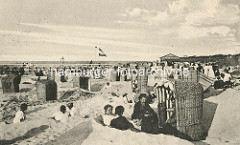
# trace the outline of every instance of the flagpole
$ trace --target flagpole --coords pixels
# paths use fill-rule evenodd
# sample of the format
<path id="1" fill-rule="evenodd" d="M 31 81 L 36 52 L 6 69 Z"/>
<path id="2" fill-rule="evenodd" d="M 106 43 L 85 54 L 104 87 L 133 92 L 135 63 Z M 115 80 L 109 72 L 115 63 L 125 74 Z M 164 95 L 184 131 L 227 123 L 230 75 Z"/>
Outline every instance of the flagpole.
<path id="1" fill-rule="evenodd" d="M 99 53 L 98 53 L 98 63 L 99 63 Z M 99 49 L 98 49 L 99 50 Z M 98 51 L 99 52 L 99 51 Z"/>
<path id="2" fill-rule="evenodd" d="M 96 45 L 95 48 L 95 64 L 97 61 L 97 57 L 96 54 L 97 56 L 97 51 L 98 47 Z"/>

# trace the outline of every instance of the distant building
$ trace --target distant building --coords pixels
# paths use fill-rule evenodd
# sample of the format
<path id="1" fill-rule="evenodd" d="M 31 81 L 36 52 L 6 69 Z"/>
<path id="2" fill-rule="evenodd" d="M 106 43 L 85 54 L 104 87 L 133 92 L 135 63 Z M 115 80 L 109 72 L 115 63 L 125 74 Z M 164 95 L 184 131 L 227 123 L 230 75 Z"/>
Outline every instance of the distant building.
<path id="1" fill-rule="evenodd" d="M 175 62 L 180 61 L 180 57 L 175 55 L 171 53 L 165 55 L 161 57 L 160 56 L 160 61 L 168 61 L 173 62 L 174 61 Z"/>
<path id="2" fill-rule="evenodd" d="M 29 68 L 33 66 L 33 64 L 31 63 L 25 62 L 21 65 L 25 68 Z"/>

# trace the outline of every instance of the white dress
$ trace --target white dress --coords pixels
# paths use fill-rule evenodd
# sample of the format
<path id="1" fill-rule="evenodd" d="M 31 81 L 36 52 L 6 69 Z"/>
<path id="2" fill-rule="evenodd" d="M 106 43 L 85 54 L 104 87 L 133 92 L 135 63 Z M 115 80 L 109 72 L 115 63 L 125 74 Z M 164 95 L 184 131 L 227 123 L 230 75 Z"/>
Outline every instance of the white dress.
<path id="1" fill-rule="evenodd" d="M 67 115 L 68 113 L 63 114 L 61 111 L 56 112 L 54 115 L 53 115 L 55 119 L 55 120 L 59 121 L 63 123 L 67 122 L 68 115 L 67 117 Z"/>
<path id="2" fill-rule="evenodd" d="M 215 76 L 212 66 L 210 66 L 208 67 L 209 71 L 208 76 L 212 78 L 215 78 Z"/>
<path id="3" fill-rule="evenodd" d="M 102 116 L 103 118 L 104 124 L 108 126 L 110 126 L 111 120 L 114 119 L 114 116 L 110 115 L 104 115 Z"/>
<path id="4" fill-rule="evenodd" d="M 225 82 L 230 80 L 231 76 L 229 73 L 224 73 L 225 76 L 224 77 L 223 81 Z"/>
<path id="5" fill-rule="evenodd" d="M 21 122 L 21 119 L 25 119 L 24 114 L 23 112 L 19 110 L 15 115 L 14 120 L 13 118 L 13 123 L 16 123 Z"/>
<path id="6" fill-rule="evenodd" d="M 75 114 L 75 107 L 72 107 L 71 110 L 67 107 L 67 112 L 72 118 Z"/>

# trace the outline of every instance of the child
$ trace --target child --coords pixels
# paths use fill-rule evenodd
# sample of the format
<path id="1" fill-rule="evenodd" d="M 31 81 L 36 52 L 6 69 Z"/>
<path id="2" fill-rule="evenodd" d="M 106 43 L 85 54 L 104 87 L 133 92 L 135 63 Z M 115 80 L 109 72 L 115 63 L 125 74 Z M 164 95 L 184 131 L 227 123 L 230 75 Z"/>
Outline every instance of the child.
<path id="1" fill-rule="evenodd" d="M 23 122 L 26 118 L 26 116 L 25 112 L 27 109 L 27 105 L 28 104 L 24 103 L 20 105 L 20 110 L 18 112 L 17 111 L 13 120 L 13 123 Z"/>
<path id="2" fill-rule="evenodd" d="M 109 105 L 105 105 L 104 108 L 105 113 L 102 117 L 103 119 L 103 123 L 108 126 L 110 125 L 110 121 L 114 118 L 114 116 L 112 112 L 113 108 L 113 106 L 108 104 Z"/>
<path id="3" fill-rule="evenodd" d="M 73 103 L 69 103 L 68 105 L 67 103 L 67 112 L 70 114 L 67 116 L 72 117 L 73 117 L 75 112 L 75 106 L 74 108 Z"/>
<path id="4" fill-rule="evenodd" d="M 118 117 L 112 120 L 111 119 L 110 125 L 111 127 L 121 130 L 133 129 L 134 128 L 133 124 L 132 124 L 128 121 L 126 117 L 123 116 L 124 108 L 123 106 L 117 106 L 115 109 L 115 115 L 119 116 Z"/>
<path id="5" fill-rule="evenodd" d="M 68 114 L 66 113 L 66 109 L 65 105 L 61 105 L 60 107 L 60 111 L 56 112 L 53 116 L 53 120 L 54 119 L 59 122 L 63 123 L 67 122 Z"/>

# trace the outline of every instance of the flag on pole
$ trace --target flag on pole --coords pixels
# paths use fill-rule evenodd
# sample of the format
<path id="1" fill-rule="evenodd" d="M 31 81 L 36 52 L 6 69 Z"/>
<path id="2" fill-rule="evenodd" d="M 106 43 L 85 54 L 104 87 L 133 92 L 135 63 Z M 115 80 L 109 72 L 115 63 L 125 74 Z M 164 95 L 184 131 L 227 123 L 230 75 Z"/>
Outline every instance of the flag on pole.
<path id="1" fill-rule="evenodd" d="M 99 56 L 103 56 L 107 57 L 107 56 L 100 47 L 99 50 Z"/>

